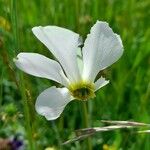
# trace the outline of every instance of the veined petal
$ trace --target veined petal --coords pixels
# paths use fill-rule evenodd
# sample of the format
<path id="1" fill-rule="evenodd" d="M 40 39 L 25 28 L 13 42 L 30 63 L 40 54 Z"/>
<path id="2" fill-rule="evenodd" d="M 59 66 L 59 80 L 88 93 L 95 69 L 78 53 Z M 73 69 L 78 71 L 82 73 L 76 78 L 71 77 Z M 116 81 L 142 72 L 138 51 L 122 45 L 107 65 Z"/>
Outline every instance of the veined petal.
<path id="1" fill-rule="evenodd" d="M 78 47 L 80 40 L 80 39 L 79 35 L 69 30 L 60 27 L 52 26 L 48 26 L 44 27 L 38 26 L 40 27 L 34 27 L 32 30 L 36 37 L 47 47 L 58 60 L 61 64 L 66 74 L 70 81 L 74 81 L 72 82 L 79 81 L 80 79 L 80 75 L 77 63 L 76 55 L 76 51 Z"/>
<path id="2" fill-rule="evenodd" d="M 105 80 L 105 78 L 101 77 L 95 82 L 95 91 L 99 90 L 101 88 L 109 83 L 109 80 Z"/>
<path id="3" fill-rule="evenodd" d="M 67 81 L 65 80 L 65 76 L 61 67 L 58 62 L 57 62 L 46 57 L 37 53 L 19 53 L 17 56 L 17 58 L 13 60 L 18 68 L 27 73 L 38 77 L 46 78 L 52 80 L 53 80 L 66 86 L 67 86 Z"/>
<path id="4" fill-rule="evenodd" d="M 88 35 L 83 48 L 83 59 L 84 65 L 83 74 L 83 78 L 92 80 L 93 81 L 100 70 L 102 70 L 109 66 L 118 60 L 121 56 L 123 52 L 123 47 L 122 42 L 119 35 L 115 34 L 106 22 L 97 21 L 95 25 L 91 28 L 91 31 L 89 35 Z"/>
<path id="5" fill-rule="evenodd" d="M 36 101 L 35 108 L 37 112 L 41 115 L 46 117 L 47 120 L 54 120 L 58 118 L 61 114 L 63 111 L 65 107 L 71 100 L 71 96 L 67 88 L 57 88 L 53 86 L 54 87 L 51 87 L 42 92 L 38 97 Z"/>
<path id="6" fill-rule="evenodd" d="M 83 71 L 83 60 L 81 48 L 79 47 L 77 50 L 77 60 L 78 66 L 80 73 L 81 75 Z"/>

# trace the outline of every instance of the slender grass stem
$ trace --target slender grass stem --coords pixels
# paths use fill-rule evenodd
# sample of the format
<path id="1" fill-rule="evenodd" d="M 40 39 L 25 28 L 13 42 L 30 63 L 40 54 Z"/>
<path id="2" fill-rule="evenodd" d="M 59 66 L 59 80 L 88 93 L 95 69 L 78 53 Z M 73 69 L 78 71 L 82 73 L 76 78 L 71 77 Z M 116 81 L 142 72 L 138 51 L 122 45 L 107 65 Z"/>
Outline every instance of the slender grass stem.
<path id="1" fill-rule="evenodd" d="M 21 93 L 22 99 L 23 101 L 25 121 L 25 128 L 27 132 L 27 136 L 29 144 L 29 150 L 35 150 L 34 145 L 34 141 L 32 135 L 32 130 L 30 118 L 30 113 L 28 105 L 26 93 L 24 81 L 23 76 L 21 72 L 19 72 L 19 77 L 20 79 L 19 86 Z M 17 1 L 15 0 L 11 0 L 11 19 L 13 32 L 14 42 L 14 53 L 16 56 L 16 50 L 20 49 L 19 48 L 19 37 L 18 33 L 17 16 Z"/>
<path id="2" fill-rule="evenodd" d="M 1 71 L 0 85 L 0 108 L 1 108 L 3 100 L 3 95 L 2 97 L 3 93 L 3 78 L 4 72 L 3 74 L 4 70 L 4 67 L 2 65 L 2 71 L 1 69 L 2 73 Z"/>
<path id="3" fill-rule="evenodd" d="M 27 134 L 29 145 L 29 149 L 31 150 L 35 150 L 34 145 L 34 143 L 32 133 L 32 129 L 30 119 L 30 113 L 28 105 L 27 97 L 25 91 L 25 87 L 24 82 L 23 75 L 20 71 L 19 75 L 20 77 L 20 89 L 23 102 L 24 109 L 25 123 Z"/>
<path id="4" fill-rule="evenodd" d="M 57 127 L 55 121 L 52 121 L 52 125 L 54 130 L 56 134 L 56 139 L 57 137 L 59 149 L 63 150 L 62 142 L 61 137 L 60 135 Z"/>
<path id="5" fill-rule="evenodd" d="M 88 112 L 86 104 L 86 102 L 83 102 L 82 108 L 83 112 L 84 126 L 86 128 L 90 127 L 89 126 L 89 123 Z M 87 150 L 92 150 L 92 144 L 90 136 L 87 140 L 87 144 L 86 142 L 87 146 Z"/>
<path id="6" fill-rule="evenodd" d="M 13 46 L 14 50 L 13 48 L 14 53 L 14 57 L 19 48 L 19 42 L 18 29 L 18 25 L 17 21 L 18 23 L 17 18 L 17 9 L 16 0 L 11 0 L 11 20 L 13 32 L 13 36 L 14 38 L 13 43 L 14 41 L 14 48 Z"/>

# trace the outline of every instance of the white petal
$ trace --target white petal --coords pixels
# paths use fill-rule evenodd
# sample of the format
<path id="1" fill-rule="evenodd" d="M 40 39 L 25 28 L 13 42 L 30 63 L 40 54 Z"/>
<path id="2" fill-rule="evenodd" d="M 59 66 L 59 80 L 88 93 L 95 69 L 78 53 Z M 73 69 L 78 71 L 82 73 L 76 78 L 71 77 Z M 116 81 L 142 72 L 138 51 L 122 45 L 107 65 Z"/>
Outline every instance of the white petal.
<path id="1" fill-rule="evenodd" d="M 100 70 L 102 70 L 109 66 L 118 60 L 121 56 L 123 52 L 123 47 L 122 42 L 119 35 L 115 34 L 106 22 L 103 22 L 97 21 L 95 25 L 91 28 L 91 31 L 89 35 L 88 35 L 83 48 L 83 57 L 84 67 L 83 74 L 83 78 L 92 80 L 93 81 Z"/>
<path id="2" fill-rule="evenodd" d="M 52 120 L 56 119 L 60 116 L 64 109 L 67 104 L 71 101 L 71 97 L 67 88 L 57 88 L 53 86 L 54 87 L 51 87 L 42 92 L 38 97 L 36 101 L 35 107 L 37 112 L 41 115 L 46 117 L 47 120 Z"/>
<path id="3" fill-rule="evenodd" d="M 79 47 L 77 50 L 77 60 L 78 66 L 80 73 L 81 75 L 83 71 L 83 60 L 81 48 Z"/>
<path id="4" fill-rule="evenodd" d="M 78 47 L 80 40 L 79 35 L 69 30 L 60 27 L 52 26 L 48 26 L 44 27 L 38 26 L 40 27 L 34 27 L 32 30 L 36 37 L 47 47 L 58 60 L 61 64 L 66 73 L 68 78 L 72 81 L 76 81 L 80 80 L 80 75 L 77 63 L 76 56 L 76 51 Z"/>
<path id="5" fill-rule="evenodd" d="M 109 83 L 109 80 L 104 80 L 106 79 L 102 77 L 98 79 L 95 83 L 95 91 L 96 91 Z"/>
<path id="6" fill-rule="evenodd" d="M 62 84 L 66 86 L 67 83 L 64 77 L 66 77 L 65 76 L 61 67 L 59 64 L 59 63 L 44 56 L 36 53 L 20 53 L 17 55 L 17 59 L 14 59 L 14 61 L 17 67 L 23 71 L 29 74 L 39 77 L 41 77 L 53 80 Z"/>

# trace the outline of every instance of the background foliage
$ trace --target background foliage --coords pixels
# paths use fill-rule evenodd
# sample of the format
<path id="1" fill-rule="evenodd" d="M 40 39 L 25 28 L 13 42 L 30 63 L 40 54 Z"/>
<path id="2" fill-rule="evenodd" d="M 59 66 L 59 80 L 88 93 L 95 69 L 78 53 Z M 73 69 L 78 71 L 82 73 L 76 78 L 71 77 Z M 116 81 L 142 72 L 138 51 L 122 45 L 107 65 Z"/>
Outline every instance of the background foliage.
<path id="1" fill-rule="evenodd" d="M 55 121 L 48 121 L 43 117 L 36 114 L 34 108 L 34 103 L 38 94 L 55 83 L 45 79 L 37 78 L 24 74 L 22 80 L 19 75 L 19 71 L 15 66 L 12 60 L 20 51 L 33 52 L 40 53 L 52 58 L 54 57 L 49 52 L 33 35 L 31 31 L 32 27 L 40 25 L 55 25 L 64 27 L 72 30 L 80 34 L 85 39 L 92 25 L 98 20 L 107 21 L 116 33 L 120 34 L 124 45 L 124 53 L 121 59 L 116 63 L 101 73 L 110 80 L 110 84 L 96 92 L 97 98 L 88 102 L 90 120 L 91 126 L 101 126 L 100 119 L 117 120 L 132 120 L 141 122 L 150 123 L 150 36 L 150 0 L 61 0 L 19 0 L 0 0 L 0 138 L 11 137 L 18 133 L 21 134 L 28 149 L 27 135 L 24 118 L 23 103 L 27 101 L 28 108 L 30 112 L 30 122 L 32 129 L 32 135 L 36 149 L 42 150 L 48 147 L 54 147 L 57 149 L 67 149 L 76 150 L 84 149 L 82 142 L 77 142 L 73 144 L 59 148 L 60 143 L 70 138 L 74 135 L 72 131 L 76 129 L 82 128 L 82 119 L 81 102 L 77 101 L 71 102 L 67 107 L 61 117 Z M 134 131 L 121 130 L 121 131 L 98 134 L 92 138 L 93 150 L 150 150 L 150 135 L 142 134 L 134 134 Z M 25 101 L 22 101 L 22 90 L 18 87 L 25 85 Z"/>

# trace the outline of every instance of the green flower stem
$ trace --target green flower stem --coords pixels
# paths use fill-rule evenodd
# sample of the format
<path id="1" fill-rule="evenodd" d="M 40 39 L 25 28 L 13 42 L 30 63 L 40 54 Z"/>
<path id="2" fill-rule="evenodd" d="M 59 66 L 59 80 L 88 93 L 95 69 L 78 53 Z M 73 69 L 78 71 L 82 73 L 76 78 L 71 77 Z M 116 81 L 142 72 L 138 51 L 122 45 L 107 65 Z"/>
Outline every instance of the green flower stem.
<path id="1" fill-rule="evenodd" d="M 87 128 L 89 127 L 89 123 L 88 112 L 86 104 L 86 102 L 83 102 L 82 108 L 83 110 L 83 115 L 84 123 L 84 127 Z M 92 150 L 92 144 L 90 136 L 87 140 L 86 146 L 87 144 L 87 150 Z"/>

